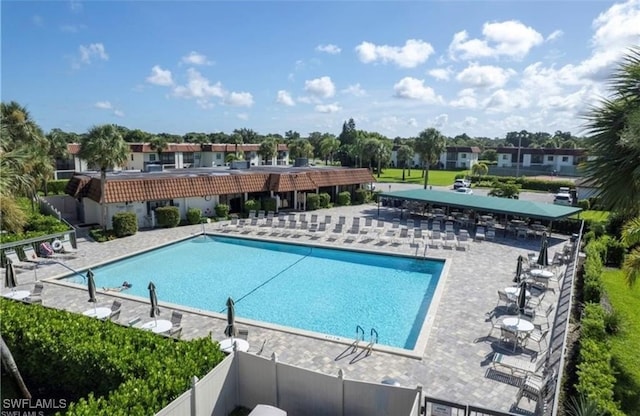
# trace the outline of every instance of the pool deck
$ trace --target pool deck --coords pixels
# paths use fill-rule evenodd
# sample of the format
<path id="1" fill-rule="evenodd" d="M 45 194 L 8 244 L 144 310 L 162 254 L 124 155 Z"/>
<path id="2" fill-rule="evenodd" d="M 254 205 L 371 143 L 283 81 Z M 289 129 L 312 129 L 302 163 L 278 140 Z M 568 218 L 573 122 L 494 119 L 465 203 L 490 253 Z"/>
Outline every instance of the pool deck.
<path id="1" fill-rule="evenodd" d="M 352 354 L 337 360 L 348 347 L 344 344 L 243 323 L 239 317 L 240 326 L 248 328 L 249 351 L 269 357 L 276 352 L 279 361 L 335 376 L 341 368 L 346 378 L 375 382 L 390 378 L 409 388 L 421 384 L 426 395 L 446 400 L 512 413 L 518 388 L 511 378 L 501 377 L 489 370 L 493 351 L 501 351 L 497 338 L 486 338 L 492 326 L 485 315 L 495 309 L 498 290 L 511 286 L 518 255 L 539 251 L 539 239 L 518 240 L 500 235 L 494 241 L 470 242 L 470 250 L 428 249 L 427 256 L 451 259 L 448 275 L 444 283 L 423 357 L 418 359 L 375 350 L 370 356 Z M 74 270 L 84 270 L 90 266 L 170 243 L 179 239 L 202 233 L 201 225 L 141 231 L 133 236 L 104 243 L 80 240 L 78 257 L 63 262 Z M 45 281 L 42 302 L 46 306 L 80 313 L 94 306 L 87 302 L 86 289 L 71 285 Z M 192 312 L 184 313 L 182 339 L 209 336 L 222 341 L 227 315 Z M 143 322 L 149 320 L 148 299 L 129 296 L 124 292 L 105 292 L 98 290 L 98 306 L 109 306 L 113 299 L 120 298 L 123 304 L 119 322 L 126 323 L 133 318 L 141 317 Z M 19 289 L 33 289 L 36 272 L 39 280 L 67 274 L 68 270 L 58 264 L 39 265 L 36 271 L 21 271 L 17 276 Z M 352 217 L 377 217 L 377 205 L 363 205 L 313 211 L 319 215 L 332 215 L 334 224 L 340 215 L 346 215 L 348 226 Z M 389 253 L 416 254 L 416 247 L 409 244 L 399 245 L 352 242 L 339 245 Z M 549 241 L 549 259 L 557 251 L 561 251 L 567 237 L 554 235 Z M 298 237 L 296 241 L 308 241 L 313 244 L 336 247 L 337 243 L 325 239 L 311 240 L 307 237 Z M 380 217 L 388 221 L 399 215 L 398 209 L 380 208 Z M 169 318 L 172 309 L 179 307 L 162 302 L 161 289 L 159 299 L 163 318 Z M 522 413 L 531 413 L 535 407 L 535 402 L 520 401 Z M 205 224 L 206 232 L 220 231 L 221 223 Z M 558 294 L 548 293 L 544 301 L 555 301 Z M 175 264 L 176 275 L 187 265 Z M 366 327 L 365 346 L 370 338 Z M 534 351 L 538 346 L 532 343 Z"/>

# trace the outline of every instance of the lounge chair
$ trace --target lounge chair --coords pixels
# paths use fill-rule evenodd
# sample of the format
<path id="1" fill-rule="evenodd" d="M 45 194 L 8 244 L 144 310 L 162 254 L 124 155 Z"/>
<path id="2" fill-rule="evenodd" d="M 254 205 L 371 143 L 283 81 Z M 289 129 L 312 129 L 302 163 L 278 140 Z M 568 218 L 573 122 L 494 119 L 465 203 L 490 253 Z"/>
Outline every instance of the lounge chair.
<path id="1" fill-rule="evenodd" d="M 78 252 L 78 250 L 72 246 L 71 241 L 67 240 L 63 241 L 62 242 L 62 253 L 67 254 L 74 254 Z"/>
<path id="2" fill-rule="evenodd" d="M 438 230 L 434 230 L 432 231 L 431 232 L 431 237 L 429 245 L 429 247 L 434 248 L 438 248 L 442 245 L 442 241 L 441 232 Z"/>
<path id="3" fill-rule="evenodd" d="M 467 250 L 470 249 L 470 242 L 468 233 L 462 233 L 462 231 L 467 231 L 465 230 L 461 230 L 460 234 L 457 239 L 457 247 L 461 249 Z"/>
<path id="4" fill-rule="evenodd" d="M 41 257 L 34 249 L 31 245 L 28 245 L 23 247 L 23 251 L 26 261 L 32 262 L 34 263 L 43 264 L 50 263 L 51 259 L 49 258 Z"/>
<path id="5" fill-rule="evenodd" d="M 443 240 L 444 247 L 453 248 L 453 247 L 456 242 L 456 238 L 455 234 L 451 231 L 447 231 L 445 235 L 444 242 Z"/>
<path id="6" fill-rule="evenodd" d="M 173 326 L 169 330 L 164 333 L 167 336 L 171 337 L 180 338 L 182 329 L 181 323 L 182 317 L 182 313 L 175 311 L 173 311 L 170 319 Z"/>
<path id="7" fill-rule="evenodd" d="M 516 396 L 516 402 L 515 407 L 517 408 L 520 402 L 523 397 L 537 402 L 539 407 L 543 407 L 548 395 L 554 391 L 556 377 L 554 372 L 552 370 L 549 374 L 542 376 L 534 374 L 527 374 L 522 383 Z"/>
<path id="8" fill-rule="evenodd" d="M 13 267 L 17 267 L 25 269 L 33 269 L 38 266 L 37 265 L 37 264 L 33 262 L 23 261 L 20 259 L 16 251 L 14 250 L 6 250 L 5 253 L 6 258 L 11 261 L 11 263 L 15 266 Z"/>
<path id="9" fill-rule="evenodd" d="M 511 375 L 518 375 L 523 376 L 540 373 L 544 370 L 547 361 L 546 357 L 540 359 L 536 362 L 534 362 L 514 356 L 505 355 L 501 353 L 494 353 L 492 364 L 493 368 L 497 370 L 501 369 L 508 370 Z"/>
<path id="10" fill-rule="evenodd" d="M 413 231 L 413 244 L 416 245 L 420 246 L 424 239 L 423 233 L 421 228 L 415 228 Z"/>
<path id="11" fill-rule="evenodd" d="M 485 228 L 481 226 L 478 226 L 475 235 L 475 239 L 476 241 L 481 240 L 485 240 L 486 238 L 485 232 Z"/>

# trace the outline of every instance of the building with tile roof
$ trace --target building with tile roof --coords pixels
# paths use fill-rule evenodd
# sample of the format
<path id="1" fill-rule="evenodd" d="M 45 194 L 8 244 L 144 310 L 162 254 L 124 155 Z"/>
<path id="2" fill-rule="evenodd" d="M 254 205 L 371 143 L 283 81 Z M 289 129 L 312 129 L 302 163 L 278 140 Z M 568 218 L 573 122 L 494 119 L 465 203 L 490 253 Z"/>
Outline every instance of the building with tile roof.
<path id="1" fill-rule="evenodd" d="M 157 171 L 143 171 L 125 170 L 108 173 L 104 194 L 101 193 L 100 173 L 88 171 L 74 174 L 66 188 L 66 193 L 75 198 L 80 222 L 87 224 L 101 224 L 101 202 L 107 203 L 107 228 L 111 228 L 111 219 L 115 213 L 126 211 L 137 213 L 139 228 L 146 228 L 155 226 L 154 210 L 158 207 L 169 205 L 178 207 L 181 218 L 185 220 L 188 208 L 198 208 L 207 216 L 214 216 L 216 204 L 228 204 L 233 214 L 241 212 L 245 202 L 251 199 L 256 200 L 275 199 L 278 209 L 305 209 L 307 193 L 328 193 L 334 202 L 339 192 L 345 191 L 354 192 L 363 185 L 376 181 L 369 169 L 361 168 L 270 166 L 248 166 L 243 169 L 222 167 L 172 169 Z"/>

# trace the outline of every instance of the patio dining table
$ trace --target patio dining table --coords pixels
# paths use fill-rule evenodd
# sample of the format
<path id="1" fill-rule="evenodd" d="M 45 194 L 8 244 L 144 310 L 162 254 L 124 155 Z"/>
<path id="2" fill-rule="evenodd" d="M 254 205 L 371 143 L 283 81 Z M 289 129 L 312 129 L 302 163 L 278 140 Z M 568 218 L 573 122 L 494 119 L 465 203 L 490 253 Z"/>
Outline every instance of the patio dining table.
<path id="1" fill-rule="evenodd" d="M 554 275 L 555 274 L 551 271 L 542 269 L 533 269 L 529 271 L 529 273 L 532 277 L 548 279 L 553 277 Z"/>
<path id="2" fill-rule="evenodd" d="M 507 328 L 516 330 L 518 332 L 523 332 L 527 333 L 533 331 L 534 327 L 533 323 L 525 319 L 517 317 L 509 317 L 502 320 L 502 325 Z"/>
<path id="3" fill-rule="evenodd" d="M 90 317 L 101 319 L 103 319 L 109 316 L 112 312 L 110 308 L 106 307 L 96 307 L 98 308 L 93 308 L 83 311 L 83 315 Z"/>
<path id="4" fill-rule="evenodd" d="M 11 291 L 3 294 L 2 296 L 13 299 L 18 300 L 23 300 L 29 297 L 31 293 L 27 290 L 14 290 L 16 291 Z"/>
<path id="5" fill-rule="evenodd" d="M 147 322 L 140 327 L 146 330 L 150 330 L 155 333 L 162 333 L 167 331 L 171 329 L 173 325 L 170 320 L 162 319 Z"/>

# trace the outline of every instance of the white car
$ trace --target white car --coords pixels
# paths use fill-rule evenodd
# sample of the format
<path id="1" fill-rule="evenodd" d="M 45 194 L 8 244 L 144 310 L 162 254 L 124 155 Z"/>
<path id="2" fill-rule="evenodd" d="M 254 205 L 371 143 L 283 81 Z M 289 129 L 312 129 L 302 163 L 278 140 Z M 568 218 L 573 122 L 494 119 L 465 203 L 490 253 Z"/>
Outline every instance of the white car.
<path id="1" fill-rule="evenodd" d="M 469 181 L 465 179 L 456 179 L 453 185 L 453 188 L 457 190 L 457 189 L 462 188 L 469 188 L 471 184 L 470 181 Z"/>
<path id="2" fill-rule="evenodd" d="M 573 205 L 573 200 L 571 194 L 567 193 L 557 193 L 554 198 L 554 199 L 553 203 L 557 205 L 562 205 L 569 206 Z"/>
<path id="3" fill-rule="evenodd" d="M 456 191 L 454 192 L 466 194 L 470 195 L 474 193 L 473 192 L 471 188 L 465 187 L 461 187 L 454 190 Z"/>

